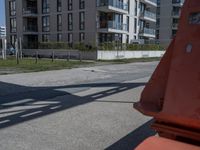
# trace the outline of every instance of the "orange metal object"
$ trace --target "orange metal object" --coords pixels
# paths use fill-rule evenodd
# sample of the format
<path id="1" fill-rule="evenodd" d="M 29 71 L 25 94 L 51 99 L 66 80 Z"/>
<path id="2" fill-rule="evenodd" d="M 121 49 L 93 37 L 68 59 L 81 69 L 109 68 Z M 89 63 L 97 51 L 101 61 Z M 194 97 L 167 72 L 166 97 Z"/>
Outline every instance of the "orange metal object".
<path id="1" fill-rule="evenodd" d="M 178 31 L 175 38 L 171 43 L 162 59 L 142 93 L 140 101 L 133 106 L 144 114 L 149 116 L 153 116 L 156 120 L 152 127 L 158 132 L 160 136 L 166 137 L 171 139 L 184 141 L 190 143 L 200 144 L 200 0 L 186 0 L 182 10 Z"/>
<path id="2" fill-rule="evenodd" d="M 194 146 L 192 145 L 179 142 L 167 139 L 158 137 L 151 137 L 146 140 L 140 145 L 135 149 L 138 150 L 200 150 L 200 147 Z"/>

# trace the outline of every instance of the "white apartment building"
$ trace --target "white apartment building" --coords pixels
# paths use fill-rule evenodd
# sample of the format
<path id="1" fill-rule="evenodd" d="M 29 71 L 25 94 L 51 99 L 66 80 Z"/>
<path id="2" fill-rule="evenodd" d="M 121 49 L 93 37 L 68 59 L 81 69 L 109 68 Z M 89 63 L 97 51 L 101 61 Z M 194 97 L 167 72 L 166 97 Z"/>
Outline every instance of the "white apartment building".
<path id="1" fill-rule="evenodd" d="M 178 24 L 181 12 L 181 9 L 184 3 L 184 0 L 158 0 L 158 4 L 157 19 L 157 38 L 158 38 L 161 45 L 166 46 L 170 43 L 172 39 L 176 34 L 178 28 Z"/>
<path id="2" fill-rule="evenodd" d="M 0 38 L 7 36 L 6 35 L 6 28 L 4 26 L 0 26 Z"/>
<path id="3" fill-rule="evenodd" d="M 16 38 L 20 38 L 27 44 L 26 47 L 36 48 L 38 42 L 59 41 L 66 42 L 71 44 L 81 42 L 88 44 L 97 44 L 105 42 L 110 42 L 117 41 L 121 43 L 131 43 L 140 40 L 142 41 L 147 40 L 154 40 L 156 36 L 155 32 L 156 22 L 156 18 L 157 0 L 5 0 L 6 8 L 7 39 L 12 45 Z"/>

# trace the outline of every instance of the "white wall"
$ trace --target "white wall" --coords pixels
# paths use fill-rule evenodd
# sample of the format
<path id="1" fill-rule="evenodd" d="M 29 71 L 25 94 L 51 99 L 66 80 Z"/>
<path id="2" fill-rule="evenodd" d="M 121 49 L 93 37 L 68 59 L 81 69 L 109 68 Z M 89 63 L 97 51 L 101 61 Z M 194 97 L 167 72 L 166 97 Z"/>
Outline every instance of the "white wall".
<path id="1" fill-rule="evenodd" d="M 162 57 L 164 55 L 165 51 L 98 51 L 97 54 L 97 59 L 100 60 L 107 60 L 122 59 L 139 58 L 143 58 L 158 57 Z"/>

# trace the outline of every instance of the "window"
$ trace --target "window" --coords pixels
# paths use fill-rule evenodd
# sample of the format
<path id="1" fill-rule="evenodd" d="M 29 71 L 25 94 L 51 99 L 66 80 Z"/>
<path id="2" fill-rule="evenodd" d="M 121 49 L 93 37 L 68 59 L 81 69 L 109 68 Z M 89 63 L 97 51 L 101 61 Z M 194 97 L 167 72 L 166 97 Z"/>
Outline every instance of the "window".
<path id="1" fill-rule="evenodd" d="M 61 42 L 62 40 L 62 34 L 57 34 L 57 42 Z"/>
<path id="2" fill-rule="evenodd" d="M 72 13 L 69 13 L 68 16 L 68 30 L 71 31 L 73 30 L 73 18 Z"/>
<path id="3" fill-rule="evenodd" d="M 10 15 L 13 16 L 17 15 L 16 14 L 16 1 L 14 0 L 12 1 L 10 1 L 9 4 Z"/>
<path id="4" fill-rule="evenodd" d="M 50 30 L 49 16 L 43 16 L 42 19 L 42 31 L 45 32 L 49 32 Z"/>
<path id="5" fill-rule="evenodd" d="M 43 34 L 42 37 L 42 41 L 45 42 L 49 42 L 49 34 Z"/>
<path id="6" fill-rule="evenodd" d="M 57 11 L 60 12 L 62 11 L 62 0 L 57 0 Z"/>
<path id="7" fill-rule="evenodd" d="M 68 0 L 68 10 L 72 10 L 73 8 L 73 1 L 72 0 Z"/>
<path id="8" fill-rule="evenodd" d="M 14 31 L 15 33 L 17 29 L 16 24 L 16 18 L 11 18 L 10 21 L 10 29 L 13 34 Z"/>
<path id="9" fill-rule="evenodd" d="M 79 36 L 79 41 L 82 42 L 85 40 L 85 34 L 84 33 L 80 33 Z"/>
<path id="10" fill-rule="evenodd" d="M 49 13 L 49 0 L 42 0 L 42 13 Z"/>
<path id="11" fill-rule="evenodd" d="M 79 28 L 80 30 L 84 30 L 85 28 L 85 13 L 84 12 L 80 12 L 79 15 Z"/>
<path id="12" fill-rule="evenodd" d="M 57 15 L 57 31 L 61 31 L 62 29 L 62 15 L 58 14 L 60 15 Z"/>
<path id="13" fill-rule="evenodd" d="M 17 35 L 11 35 L 10 38 L 10 42 L 13 48 L 14 46 L 15 48 L 16 36 Z"/>
<path id="14" fill-rule="evenodd" d="M 85 0 L 79 0 L 79 9 L 85 9 Z"/>
<path id="15" fill-rule="evenodd" d="M 73 45 L 73 35 L 74 34 L 70 33 L 68 35 L 68 43 L 71 48 Z"/>

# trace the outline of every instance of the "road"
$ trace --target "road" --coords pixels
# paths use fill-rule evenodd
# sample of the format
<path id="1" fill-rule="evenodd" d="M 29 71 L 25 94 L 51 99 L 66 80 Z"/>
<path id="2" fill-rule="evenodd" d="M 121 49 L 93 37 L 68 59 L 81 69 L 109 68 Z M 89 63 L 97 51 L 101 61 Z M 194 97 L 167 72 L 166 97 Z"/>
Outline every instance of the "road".
<path id="1" fill-rule="evenodd" d="M 133 103 L 139 100 L 140 94 L 145 85 L 156 66 L 158 62 L 151 62 L 149 63 L 132 63 L 128 64 L 100 66 L 85 68 L 78 68 L 74 69 L 21 74 L 7 75 L 0 76 L 0 149 L 5 150 L 104 150 L 132 150 L 145 138 L 155 134 L 149 127 L 151 123 L 151 118 L 144 116 L 133 109 Z"/>

